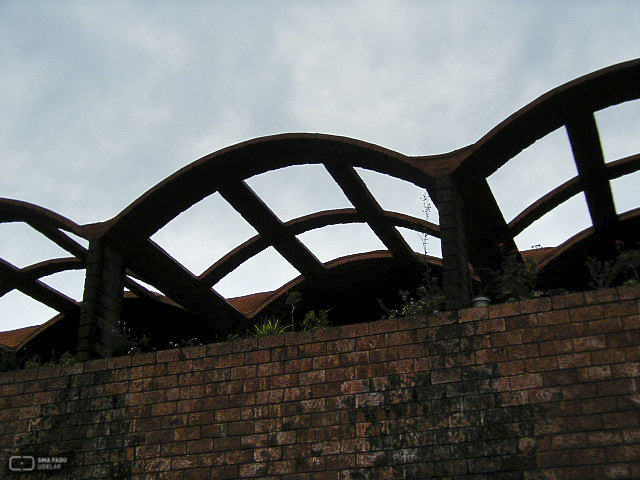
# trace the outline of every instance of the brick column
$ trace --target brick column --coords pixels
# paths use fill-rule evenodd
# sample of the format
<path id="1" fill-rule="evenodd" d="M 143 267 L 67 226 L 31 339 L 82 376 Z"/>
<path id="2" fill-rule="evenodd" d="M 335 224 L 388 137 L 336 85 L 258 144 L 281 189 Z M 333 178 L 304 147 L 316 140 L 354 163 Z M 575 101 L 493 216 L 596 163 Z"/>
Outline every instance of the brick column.
<path id="1" fill-rule="evenodd" d="M 122 342 L 122 338 L 120 334 L 120 325 L 124 284 L 124 268 L 121 255 L 100 238 L 90 242 L 86 263 L 86 278 L 78 334 L 78 353 L 81 359 L 112 356 L 114 352 Z"/>
<path id="2" fill-rule="evenodd" d="M 450 309 L 456 309 L 463 308 L 469 305 L 471 293 L 471 284 L 468 263 L 467 241 L 464 228 L 462 199 L 450 175 L 445 175 L 437 178 L 436 185 L 436 194 L 439 217 L 443 263 L 442 281 L 445 298 L 445 308 Z"/>

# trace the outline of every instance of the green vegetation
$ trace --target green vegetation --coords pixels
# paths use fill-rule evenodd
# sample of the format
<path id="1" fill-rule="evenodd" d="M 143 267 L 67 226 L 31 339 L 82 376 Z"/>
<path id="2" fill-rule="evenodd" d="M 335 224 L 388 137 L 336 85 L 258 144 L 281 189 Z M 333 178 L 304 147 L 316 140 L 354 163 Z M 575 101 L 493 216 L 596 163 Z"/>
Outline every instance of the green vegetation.
<path id="1" fill-rule="evenodd" d="M 254 335 L 257 337 L 261 337 L 273 335 L 280 335 L 285 333 L 293 329 L 293 325 L 285 325 L 280 323 L 280 319 L 276 318 L 269 318 L 263 323 L 254 325 Z"/>
<path id="2" fill-rule="evenodd" d="M 615 241 L 614 243 L 617 253 L 614 259 L 610 260 L 603 260 L 593 257 L 588 257 L 585 262 L 585 266 L 590 274 L 591 279 L 588 285 L 592 288 L 606 288 L 621 285 L 634 285 L 640 283 L 640 249 L 625 249 L 623 241 Z"/>

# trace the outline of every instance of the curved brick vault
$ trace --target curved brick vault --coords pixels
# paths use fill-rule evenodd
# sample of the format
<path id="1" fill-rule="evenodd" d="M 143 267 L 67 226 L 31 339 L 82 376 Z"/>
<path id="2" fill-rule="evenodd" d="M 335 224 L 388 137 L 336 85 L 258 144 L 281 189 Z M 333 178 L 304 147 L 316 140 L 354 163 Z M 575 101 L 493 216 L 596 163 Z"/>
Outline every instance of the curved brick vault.
<path id="1" fill-rule="evenodd" d="M 77 349 L 84 357 L 109 355 L 126 304 L 132 297 L 157 302 L 159 297 L 134 279 L 138 278 L 164 292 L 163 303 L 181 311 L 202 331 L 217 331 L 246 324 L 295 287 L 320 297 L 337 284 L 347 288 L 372 276 L 385 278 L 417 271 L 428 262 L 441 273 L 447 309 L 468 306 L 474 270 L 480 273 L 498 265 L 502 256 L 498 244 L 515 251 L 514 237 L 538 219 L 577 194 L 584 192 L 593 225 L 558 247 L 536 252 L 547 285 L 570 280 L 571 266 L 588 252 L 601 251 L 606 242 L 614 238 L 632 241 L 640 219 L 640 209 L 617 215 L 609 181 L 640 170 L 640 154 L 605 163 L 594 117 L 595 111 L 640 97 L 640 59 L 599 70 L 554 89 L 512 115 L 472 145 L 443 155 L 409 156 L 350 138 L 318 134 L 285 134 L 255 139 L 212 153 L 188 165 L 145 193 L 116 217 L 100 224 L 81 225 L 36 205 L 0 198 L 0 222 L 24 222 L 70 253 L 70 257 L 53 259 L 20 269 L 0 258 L 0 296 L 15 288 L 61 313 L 45 325 L 0 338 L 7 349 L 20 349 L 46 331 L 66 320 L 78 331 Z M 259 233 L 224 256 L 198 276 L 187 270 L 150 239 L 152 235 L 186 209 L 217 191 Z M 578 174 L 543 196 L 506 223 L 486 179 L 526 147 L 560 127 L 566 127 Z M 307 164 L 322 164 L 354 207 L 318 212 L 283 223 L 245 181 L 251 176 L 284 167 Z M 239 299 L 225 299 L 211 287 L 244 262 L 270 246 L 277 250 L 301 275 L 278 290 Z M 439 212 L 440 225 L 382 209 L 355 170 L 358 166 L 405 180 L 427 190 Z M 388 250 L 320 262 L 295 235 L 332 224 L 366 223 Z M 38 278 L 68 269 L 86 269 L 84 300 L 79 303 L 40 282 Z M 399 226 L 441 238 L 443 261 L 415 254 L 397 230 Z M 88 250 L 64 232 L 89 240 Z M 123 295 L 124 286 L 133 293 Z"/>

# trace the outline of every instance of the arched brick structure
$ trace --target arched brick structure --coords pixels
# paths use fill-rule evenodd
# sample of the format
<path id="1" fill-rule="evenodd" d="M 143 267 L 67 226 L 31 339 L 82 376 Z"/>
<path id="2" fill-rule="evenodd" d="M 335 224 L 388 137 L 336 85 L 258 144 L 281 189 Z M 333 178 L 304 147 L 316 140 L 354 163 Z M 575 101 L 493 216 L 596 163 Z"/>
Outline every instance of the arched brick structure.
<path id="1" fill-rule="evenodd" d="M 619 103 L 640 98 L 640 60 L 633 60 L 589 74 L 548 92 L 506 119 L 474 144 L 446 154 L 430 156 L 409 156 L 350 138 L 318 134 L 284 134 L 251 140 L 213 153 L 190 164 L 148 191 L 113 219 L 99 224 L 81 226 L 39 207 L 12 200 L 0 201 L 0 221 L 25 221 L 72 254 L 73 258 L 57 259 L 20 270 L 3 261 L 0 265 L 3 293 L 15 287 L 63 313 L 80 306 L 38 282 L 40 276 L 71 268 L 87 268 L 87 279 L 80 323 L 80 349 L 85 356 L 110 354 L 110 334 L 115 332 L 122 305 L 123 284 L 142 296 L 150 293 L 128 276 L 137 277 L 162 291 L 167 297 L 196 316 L 210 331 L 246 324 L 275 298 L 269 295 L 249 311 L 243 311 L 210 288 L 227 274 L 268 246 L 278 251 L 302 275 L 291 284 L 325 281 L 338 271 L 315 257 L 295 236 L 311 229 L 340 223 L 365 222 L 379 238 L 397 266 L 425 263 L 425 258 L 413 252 L 395 227 L 401 226 L 440 237 L 442 246 L 442 278 L 447 308 L 454 309 L 468 305 L 471 293 L 470 264 L 478 273 L 499 265 L 501 254 L 498 244 L 515 251 L 514 237 L 542 216 L 574 196 L 584 191 L 593 227 L 562 245 L 541 262 L 544 268 L 558 268 L 564 255 L 588 241 L 589 248 L 601 248 L 605 241 L 622 236 L 630 238 L 629 229 L 637 226 L 638 210 L 619 216 L 615 210 L 609 180 L 640 170 L 639 154 L 605 163 L 593 112 Z M 183 211 L 218 191 L 259 233 L 224 256 L 199 276 L 187 270 L 151 240 L 151 236 Z M 486 179 L 526 147 L 562 126 L 567 130 L 578 174 L 542 197 L 506 223 Z M 322 164 L 355 208 L 325 211 L 282 222 L 245 181 L 249 177 L 289 165 Z M 405 180 L 427 190 L 439 212 L 440 226 L 416 218 L 383 210 L 355 170 L 358 166 Z M 63 233 L 63 229 L 90 240 L 88 252 Z M 341 262 L 363 261 L 363 257 L 352 257 Z M 281 296 L 288 290 L 286 286 L 277 291 Z"/>

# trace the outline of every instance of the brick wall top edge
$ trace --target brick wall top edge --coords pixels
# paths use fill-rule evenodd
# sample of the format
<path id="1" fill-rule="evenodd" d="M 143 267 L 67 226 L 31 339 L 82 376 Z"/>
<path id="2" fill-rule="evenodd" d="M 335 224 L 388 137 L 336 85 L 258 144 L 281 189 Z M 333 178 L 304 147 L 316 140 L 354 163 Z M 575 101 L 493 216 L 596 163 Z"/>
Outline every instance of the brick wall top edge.
<path id="1" fill-rule="evenodd" d="M 97 359 L 86 362 L 67 365 L 45 366 L 24 370 L 0 372 L 0 384 L 78 374 L 104 370 L 108 370 L 197 358 L 247 352 L 280 346 L 322 342 L 404 330 L 447 323 L 475 321 L 555 310 L 569 309 L 581 306 L 616 302 L 622 300 L 640 299 L 640 285 L 636 285 L 567 294 L 473 308 L 416 316 L 331 327 L 312 332 L 296 332 L 270 337 L 243 339 L 206 345 L 189 347 L 103 359 Z"/>

